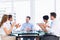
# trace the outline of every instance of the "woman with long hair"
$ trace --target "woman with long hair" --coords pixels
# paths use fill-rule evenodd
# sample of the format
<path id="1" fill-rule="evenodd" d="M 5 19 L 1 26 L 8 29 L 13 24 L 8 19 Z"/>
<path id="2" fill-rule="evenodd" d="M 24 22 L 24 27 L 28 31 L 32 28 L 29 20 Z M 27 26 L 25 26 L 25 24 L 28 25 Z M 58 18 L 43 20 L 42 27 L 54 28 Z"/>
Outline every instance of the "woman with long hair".
<path id="1" fill-rule="evenodd" d="M 4 14 L 0 23 L 0 27 L 1 31 L 0 34 L 4 35 L 8 35 L 11 34 L 12 31 L 15 23 L 14 23 L 10 26 L 8 23 L 8 15 Z"/>

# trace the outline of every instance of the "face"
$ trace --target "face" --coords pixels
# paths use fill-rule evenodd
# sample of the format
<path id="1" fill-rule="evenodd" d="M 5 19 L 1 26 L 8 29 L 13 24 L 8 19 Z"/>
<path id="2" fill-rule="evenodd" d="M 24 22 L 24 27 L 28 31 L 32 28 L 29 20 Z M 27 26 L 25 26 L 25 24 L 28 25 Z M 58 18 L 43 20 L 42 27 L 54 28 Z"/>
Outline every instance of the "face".
<path id="1" fill-rule="evenodd" d="M 31 20 L 28 18 L 26 18 L 26 22 L 29 22 Z"/>
<path id="2" fill-rule="evenodd" d="M 47 22 L 49 20 L 44 20 L 44 22 Z"/>
<path id="3" fill-rule="evenodd" d="M 50 16 L 51 20 L 54 20 L 54 17 L 52 16 Z"/>
<path id="4" fill-rule="evenodd" d="M 13 21 L 13 18 L 10 18 L 10 21 Z"/>

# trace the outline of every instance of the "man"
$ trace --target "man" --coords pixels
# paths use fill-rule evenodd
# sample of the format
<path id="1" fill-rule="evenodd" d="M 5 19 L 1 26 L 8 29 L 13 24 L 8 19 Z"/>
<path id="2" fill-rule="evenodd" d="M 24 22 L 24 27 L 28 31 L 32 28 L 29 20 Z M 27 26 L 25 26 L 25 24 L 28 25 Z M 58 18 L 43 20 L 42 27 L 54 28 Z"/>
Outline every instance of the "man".
<path id="1" fill-rule="evenodd" d="M 11 27 L 12 23 L 15 23 L 15 25 L 13 26 L 15 26 L 12 31 L 11 33 L 15 30 L 18 30 L 16 29 L 20 27 L 20 25 L 18 23 L 17 25 L 16 22 L 13 22 L 13 18 L 12 15 L 8 15 L 8 22 Z M 10 34 L 10 35 L 11 35 L 12 34 Z"/>
<path id="2" fill-rule="evenodd" d="M 60 23 L 58 19 L 55 17 L 57 16 L 55 12 L 51 12 L 53 13 L 50 13 L 50 17 L 52 21 L 50 26 L 52 27 L 49 29 L 51 33 L 51 34 L 55 35 L 59 37 L 60 35 L 60 30 L 59 32 L 60 28 L 60 26 L 59 28 Z"/>
<path id="3" fill-rule="evenodd" d="M 22 24 L 22 26 L 21 30 L 24 31 L 28 32 L 33 30 L 33 24 L 30 23 L 30 21 L 31 17 L 27 16 L 26 18 L 26 22 Z M 25 38 L 27 37 L 23 37 L 23 40 L 29 40 L 27 39 L 34 40 L 34 38 L 32 37 L 27 38 L 29 37 Z"/>
<path id="4" fill-rule="evenodd" d="M 8 15 L 8 19 L 10 22 L 11 25 L 13 20 L 12 15 Z"/>

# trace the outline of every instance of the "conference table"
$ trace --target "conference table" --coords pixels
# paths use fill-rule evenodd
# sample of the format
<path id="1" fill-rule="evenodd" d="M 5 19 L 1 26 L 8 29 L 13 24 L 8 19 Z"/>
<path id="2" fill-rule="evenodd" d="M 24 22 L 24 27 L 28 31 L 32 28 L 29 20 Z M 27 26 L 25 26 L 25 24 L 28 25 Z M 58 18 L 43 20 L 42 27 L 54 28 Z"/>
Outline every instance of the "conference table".
<path id="1" fill-rule="evenodd" d="M 38 38 L 36 37 L 40 38 L 39 37 L 44 35 L 45 33 L 42 31 L 16 31 L 12 32 L 11 36 L 12 35 L 16 36 L 16 40 L 18 40 L 18 38 L 29 37 L 27 38 L 31 37 Z"/>

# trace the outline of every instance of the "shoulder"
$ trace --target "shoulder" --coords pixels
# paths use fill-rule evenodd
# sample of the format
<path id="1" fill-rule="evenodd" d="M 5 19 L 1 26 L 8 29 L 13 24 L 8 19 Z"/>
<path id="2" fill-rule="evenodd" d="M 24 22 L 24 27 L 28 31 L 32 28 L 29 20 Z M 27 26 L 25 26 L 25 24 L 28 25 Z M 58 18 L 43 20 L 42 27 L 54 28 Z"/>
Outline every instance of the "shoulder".
<path id="1" fill-rule="evenodd" d="M 23 23 L 22 26 L 27 24 L 25 23 Z"/>
<path id="2" fill-rule="evenodd" d="M 52 20 L 48 20 L 48 24 L 52 24 L 50 23 L 53 22 Z"/>
<path id="3" fill-rule="evenodd" d="M 3 25 L 7 25 L 7 22 L 6 22 L 4 23 L 3 24 Z"/>
<path id="4" fill-rule="evenodd" d="M 55 24 L 59 23 L 59 21 L 60 20 L 56 19 L 52 22 Z"/>
<path id="5" fill-rule="evenodd" d="M 7 22 L 3 23 L 2 27 L 4 27 L 8 24 L 6 23 Z"/>
<path id="6" fill-rule="evenodd" d="M 7 26 L 8 22 L 5 22 L 5 24 L 4 22 L 2 26 L 5 27 Z"/>

